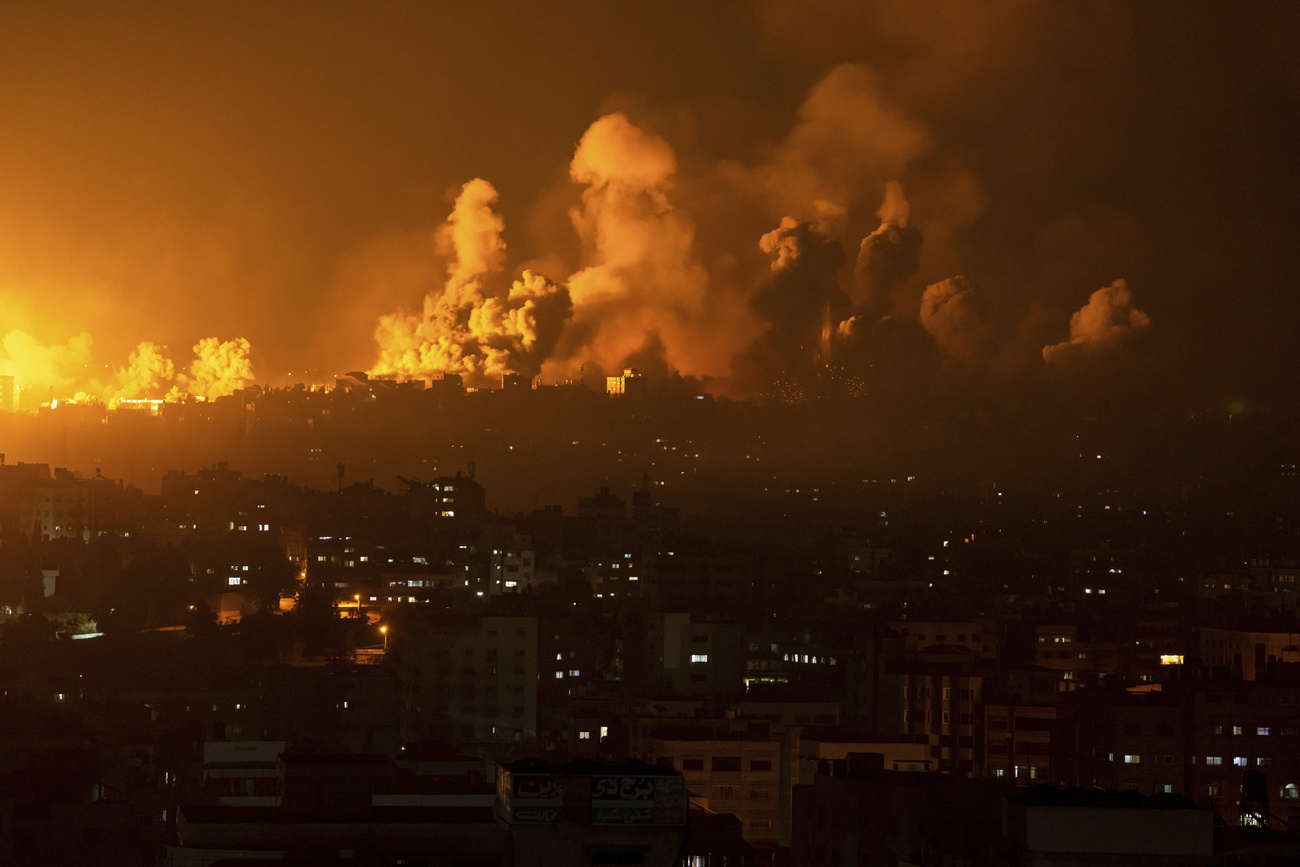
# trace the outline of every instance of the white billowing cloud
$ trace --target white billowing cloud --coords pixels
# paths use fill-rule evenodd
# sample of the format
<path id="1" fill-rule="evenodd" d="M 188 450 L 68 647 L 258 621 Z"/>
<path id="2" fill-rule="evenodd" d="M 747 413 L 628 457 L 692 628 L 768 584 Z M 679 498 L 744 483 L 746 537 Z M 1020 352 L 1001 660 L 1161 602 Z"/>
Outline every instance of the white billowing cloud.
<path id="1" fill-rule="evenodd" d="M 1063 360 L 1075 353 L 1103 349 L 1113 346 L 1130 334 L 1144 329 L 1151 324 L 1147 314 L 1133 306 L 1132 295 L 1124 279 L 1118 279 L 1111 285 L 1093 292 L 1088 302 L 1071 317 L 1068 341 L 1043 347 L 1043 359 L 1050 363 Z"/>

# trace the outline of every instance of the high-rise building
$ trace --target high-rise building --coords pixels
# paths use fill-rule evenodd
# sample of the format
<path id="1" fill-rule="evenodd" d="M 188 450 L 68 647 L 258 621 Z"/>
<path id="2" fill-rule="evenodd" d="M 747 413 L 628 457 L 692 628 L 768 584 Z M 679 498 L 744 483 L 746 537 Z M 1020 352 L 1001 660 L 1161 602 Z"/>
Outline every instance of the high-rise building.
<path id="1" fill-rule="evenodd" d="M 413 622 L 400 637 L 403 662 L 399 668 L 403 692 L 403 739 L 416 742 L 431 737 L 468 742 L 524 741 L 537 737 L 538 634 L 536 617 L 491 617 L 469 618 L 453 617 Z"/>
<path id="2" fill-rule="evenodd" d="M 646 384 L 643 374 L 637 369 L 630 368 L 624 369 L 621 376 L 607 376 L 607 393 L 612 396 L 627 396 L 646 393 Z"/>

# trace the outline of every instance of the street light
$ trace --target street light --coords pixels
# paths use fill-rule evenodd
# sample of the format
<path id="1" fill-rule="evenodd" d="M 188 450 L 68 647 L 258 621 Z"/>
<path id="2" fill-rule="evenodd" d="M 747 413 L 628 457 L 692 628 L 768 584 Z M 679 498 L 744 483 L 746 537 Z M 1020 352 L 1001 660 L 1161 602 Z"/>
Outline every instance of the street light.
<path id="1" fill-rule="evenodd" d="M 379 628 L 383 637 L 384 650 L 386 653 L 388 638 L 388 629 L 386 625 Z"/>

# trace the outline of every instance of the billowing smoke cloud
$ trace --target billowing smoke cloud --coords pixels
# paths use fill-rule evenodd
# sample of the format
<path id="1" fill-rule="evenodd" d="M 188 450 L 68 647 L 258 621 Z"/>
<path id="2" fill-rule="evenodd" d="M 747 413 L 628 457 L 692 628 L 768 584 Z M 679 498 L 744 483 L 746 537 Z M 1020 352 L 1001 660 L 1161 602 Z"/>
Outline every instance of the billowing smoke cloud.
<path id="1" fill-rule="evenodd" d="M 845 260 L 840 244 L 817 230 L 813 224 L 786 217 L 778 228 L 762 236 L 759 247 L 771 258 L 771 276 L 755 291 L 751 306 L 767 325 L 767 329 L 736 364 L 737 377 L 750 389 L 769 390 L 779 382 L 783 390 L 805 392 L 819 368 L 824 368 L 831 360 L 837 327 L 850 313 L 851 303 L 834 278 Z"/>
<path id="2" fill-rule="evenodd" d="M 631 123 L 625 115 L 617 113 L 601 117 L 583 134 L 570 166 L 570 178 L 584 186 L 580 205 L 569 212 L 572 223 L 583 244 L 584 266 L 567 281 L 575 307 L 573 324 L 562 347 L 561 357 L 575 363 L 593 363 L 606 370 L 619 368 L 631 355 L 642 351 L 650 335 L 656 335 L 669 367 L 686 375 L 706 376 L 724 373 L 738 343 L 732 331 L 740 318 L 727 308 L 730 299 L 710 286 L 709 274 L 694 254 L 695 226 L 689 216 L 670 201 L 671 179 L 677 168 L 676 156 L 667 141 Z"/>
<path id="3" fill-rule="evenodd" d="M 1123 279 L 1118 279 L 1112 285 L 1095 291 L 1084 306 L 1071 317 L 1069 339 L 1064 342 L 1043 347 L 1043 359 L 1050 363 L 1064 360 L 1077 353 L 1103 349 L 1115 345 L 1128 335 L 1146 328 L 1150 323 L 1149 315 L 1132 306 L 1132 295 Z"/>
<path id="4" fill-rule="evenodd" d="M 126 364 L 117 368 L 106 381 L 94 373 L 105 369 L 93 363 L 91 336 L 85 332 L 70 339 L 66 344 L 44 345 L 24 331 L 13 330 L 2 339 L 3 355 L 0 359 L 0 375 L 13 376 L 19 392 L 18 409 L 34 410 L 52 398 L 115 405 L 121 400 L 148 399 L 184 400 L 188 398 L 213 399 L 229 395 L 253 382 L 249 342 L 242 338 L 222 342 L 216 337 L 203 338 L 194 348 L 195 357 L 187 373 L 178 373 L 165 348 L 148 341 L 140 343 L 130 354 Z"/>
<path id="5" fill-rule="evenodd" d="M 836 281 L 845 253 L 829 233 L 825 215 L 842 212 L 864 179 L 899 169 L 924 148 L 924 137 L 883 107 L 870 73 L 850 65 L 834 71 L 808 96 L 799 124 L 770 163 L 747 177 L 761 188 L 802 201 L 758 246 L 770 259 L 771 275 L 750 295 L 717 285 L 695 251 L 696 224 L 673 200 L 678 159 L 668 142 L 616 112 L 599 118 L 582 135 L 569 167 L 570 178 L 582 186 L 579 203 L 567 214 L 581 244 L 581 263 L 561 287 L 528 272 L 506 292 L 491 288 L 505 266 L 502 219 L 495 211 L 496 191 L 483 179 L 466 183 L 438 240 L 450 260 L 446 285 L 426 297 L 422 313 L 383 316 L 376 333 L 381 353 L 371 373 L 423 377 L 441 369 L 481 380 L 511 371 L 534 376 L 546 360 L 548 374 L 572 377 L 581 365 L 607 372 L 636 362 L 686 377 L 715 378 L 735 374 L 739 393 L 761 390 L 780 378 L 802 380 L 831 363 L 839 324 L 854 314 L 868 326 L 890 310 L 890 291 L 919 267 L 920 232 L 908 225 L 908 205 L 900 184 L 888 183 L 879 228 L 863 243 L 862 280 L 870 304 L 855 307 Z"/>
<path id="6" fill-rule="evenodd" d="M 521 278 L 503 290 L 494 288 L 494 279 L 502 272 L 506 254 L 503 219 L 492 209 L 498 198 L 496 190 L 486 180 L 474 179 L 465 184 L 446 223 L 436 235 L 441 249 L 451 255 L 445 286 L 425 297 L 421 314 L 397 313 L 382 317 L 376 333 L 381 355 L 370 372 L 380 375 L 394 374 L 404 378 L 422 378 L 439 371 L 463 374 L 472 382 L 481 383 L 511 373 L 534 377 L 553 349 L 572 307 L 568 290 L 526 270 Z"/>
<path id="7" fill-rule="evenodd" d="M 77 385 L 85 380 L 92 357 L 92 339 L 90 334 L 83 332 L 69 339 L 66 344 L 45 345 L 23 330 L 12 330 L 6 334 L 1 342 L 5 357 L 0 357 L 0 374 L 14 377 L 14 383 L 19 392 L 19 406 L 33 408 L 48 400 L 50 393 L 62 395 L 71 392 Z"/>
<path id="8" fill-rule="evenodd" d="M 126 366 L 118 368 L 110 384 L 102 390 L 103 397 L 111 406 L 123 400 L 144 399 L 165 399 L 169 401 L 183 401 L 189 398 L 211 400 L 230 395 L 252 383 L 254 378 L 250 356 L 251 347 L 248 340 L 241 338 L 224 341 L 214 337 L 200 339 L 193 349 L 195 357 L 186 373 L 177 371 L 165 348 L 150 342 L 142 342 L 132 351 Z"/>
<path id="9" fill-rule="evenodd" d="M 925 289 L 920 308 L 920 323 L 935 340 L 941 350 L 950 355 L 969 358 L 982 354 L 987 344 L 987 308 L 974 283 L 962 274 L 930 285 Z"/>
<path id="10" fill-rule="evenodd" d="M 127 365 L 117 370 L 105 396 L 109 401 L 125 399 L 160 399 L 168 392 L 175 377 L 174 363 L 166 356 L 166 349 L 150 342 L 142 342 L 130 354 Z"/>
<path id="11" fill-rule="evenodd" d="M 505 373 L 567 377 L 611 372 L 630 364 L 657 371 L 662 378 L 690 377 L 737 395 L 786 391 L 806 395 L 838 376 L 883 390 L 882 377 L 899 375 L 914 385 L 940 365 L 937 351 L 972 360 L 990 355 L 988 314 L 975 286 L 960 275 L 927 287 L 917 316 L 895 316 L 898 299 L 915 297 L 910 281 L 921 271 L 922 232 L 911 222 L 911 208 L 901 182 L 929 149 L 928 134 L 889 107 L 878 79 L 863 66 L 848 64 L 835 69 L 809 92 L 794 128 L 758 168 L 724 164 L 721 173 L 770 207 L 786 207 L 780 226 L 762 236 L 758 247 L 768 257 L 769 273 L 752 291 L 754 258 L 699 256 L 695 222 L 677 199 L 702 189 L 692 178 L 678 185 L 678 157 L 669 142 L 618 112 L 600 117 L 581 135 L 569 166 L 569 176 L 581 189 L 567 215 L 580 244 L 577 268 L 559 283 L 529 271 L 508 283 L 504 226 L 493 185 L 479 178 L 466 183 L 434 240 L 447 261 L 445 282 L 425 297 L 421 310 L 382 316 L 375 333 L 380 352 L 371 373 L 415 378 L 441 371 L 463 374 L 471 384 L 486 385 Z M 875 226 L 861 241 L 849 270 L 840 241 L 855 224 L 866 230 L 862 190 L 884 190 Z M 1096 295 L 1072 325 L 1069 346 L 1098 345 L 1114 337 L 1093 325 L 1100 312 Z M 543 268 L 561 278 L 564 258 L 542 251 Z M 1145 325 L 1145 315 L 1136 310 L 1122 325 L 1130 329 Z M 920 186 L 928 214 L 939 200 Z M 725 219 L 726 206 L 708 204 Z"/>
<path id="12" fill-rule="evenodd" d="M 744 187 L 761 193 L 776 212 L 815 222 L 825 230 L 854 206 L 861 191 L 878 189 L 888 180 L 900 176 L 907 165 L 928 149 L 928 138 L 924 131 L 890 107 L 884 98 L 878 77 L 861 64 L 846 63 L 835 68 L 811 90 L 799 110 L 799 121 L 763 166 L 751 170 L 729 163 L 722 168 Z"/>
<path id="13" fill-rule="evenodd" d="M 193 396 L 211 399 L 230 395 L 253 381 L 249 341 L 243 338 L 226 341 L 221 341 L 215 337 L 201 339 L 193 348 L 196 357 L 190 366 L 188 376 L 178 377 L 180 387 Z"/>
<path id="14" fill-rule="evenodd" d="M 898 182 L 889 182 L 886 186 L 885 199 L 878 213 L 882 224 L 861 242 L 855 269 L 855 282 L 858 288 L 858 300 L 868 318 L 879 318 L 890 313 L 893 307 L 892 293 L 895 287 L 919 271 L 922 235 L 918 228 L 908 225 L 910 207 Z"/>
<path id="15" fill-rule="evenodd" d="M 457 302 L 477 300 L 474 294 L 479 278 L 500 272 L 504 263 L 506 248 L 501 235 L 504 230 L 504 219 L 493 210 L 499 194 L 489 182 L 476 178 L 464 184 L 447 223 L 440 227 L 436 237 L 440 252 L 453 256 L 445 292 Z"/>

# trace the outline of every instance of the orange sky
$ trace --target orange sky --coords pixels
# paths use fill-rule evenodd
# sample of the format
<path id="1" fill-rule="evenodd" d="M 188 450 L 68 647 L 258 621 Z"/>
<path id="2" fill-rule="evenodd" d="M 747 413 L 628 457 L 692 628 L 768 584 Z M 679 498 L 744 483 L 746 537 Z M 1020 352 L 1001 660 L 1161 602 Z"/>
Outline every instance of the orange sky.
<path id="1" fill-rule="evenodd" d="M 1077 342 L 1071 322 L 1099 291 L 1123 279 L 1163 375 L 1200 378 L 1221 391 L 1284 388 L 1295 376 L 1269 361 L 1289 343 L 1298 313 L 1292 206 L 1300 189 L 1293 153 L 1300 99 L 1295 6 L 1281 3 L 1188 9 L 1184 4 L 1047 4 L 1024 2 L 587 3 L 416 4 L 360 8 L 307 3 L 131 4 L 115 9 L 53 2 L 4 11 L 0 52 L 0 336 L 20 330 L 48 347 L 91 335 L 93 362 L 106 378 L 142 340 L 164 346 L 183 370 L 200 338 L 249 339 L 256 379 L 278 385 L 312 367 L 325 377 L 376 362 L 375 329 L 382 315 L 414 310 L 447 283 L 448 256 L 435 239 L 464 183 L 481 177 L 498 190 L 507 281 L 527 267 L 584 291 L 616 270 L 634 304 L 577 307 L 556 351 L 575 361 L 657 335 L 670 364 L 691 373 L 719 373 L 767 327 L 749 304 L 773 271 L 758 241 L 788 217 L 810 222 L 847 252 L 835 282 L 852 296 L 860 241 L 879 227 L 886 183 L 899 182 L 924 240 L 918 268 L 890 284 L 891 315 L 918 321 L 926 287 L 964 275 L 981 293 L 979 342 L 943 336 L 952 345 L 987 347 L 988 364 L 1042 364 L 1043 347 Z M 644 203 L 629 211 L 574 169 L 577 146 L 594 123 L 616 111 L 673 153 L 673 173 L 636 193 L 661 203 L 650 237 L 677 250 L 673 260 L 600 248 L 596 232 L 646 237 Z"/>

